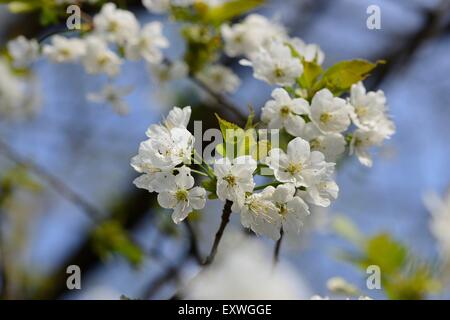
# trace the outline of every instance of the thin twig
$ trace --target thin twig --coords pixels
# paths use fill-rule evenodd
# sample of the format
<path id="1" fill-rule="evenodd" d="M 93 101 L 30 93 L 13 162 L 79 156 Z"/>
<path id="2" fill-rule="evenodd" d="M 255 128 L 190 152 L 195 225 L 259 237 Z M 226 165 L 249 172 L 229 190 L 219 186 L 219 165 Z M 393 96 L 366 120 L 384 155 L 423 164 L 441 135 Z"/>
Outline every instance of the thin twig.
<path id="1" fill-rule="evenodd" d="M 74 191 L 61 180 L 45 169 L 28 159 L 20 155 L 15 151 L 6 143 L 0 139 L 0 149 L 6 157 L 17 164 L 27 168 L 37 176 L 46 182 L 60 195 L 87 213 L 90 218 L 95 221 L 100 221 L 105 215 L 101 211 L 91 204 L 80 195 Z"/>
<path id="2" fill-rule="evenodd" d="M 244 113 L 227 98 L 225 96 L 215 92 L 204 82 L 194 75 L 190 75 L 189 77 L 193 83 L 194 83 L 201 88 L 217 101 L 218 104 L 223 106 L 236 116 L 239 121 L 245 122 L 247 118 Z"/>
<path id="3" fill-rule="evenodd" d="M 197 262 L 200 266 L 203 262 L 203 261 L 198 245 L 197 236 L 193 227 L 189 220 L 190 219 L 185 219 L 184 222 L 185 225 L 187 230 L 190 242 L 190 245 L 189 252 L 192 257 L 194 257 Z"/>
<path id="4" fill-rule="evenodd" d="M 228 200 L 225 203 L 221 219 L 221 223 L 217 232 L 215 236 L 215 239 L 209 255 L 204 263 L 206 265 L 208 265 L 212 263 L 214 259 L 217 252 L 218 247 L 222 238 L 223 233 L 229 221 L 232 210 L 231 211 L 232 202 Z"/>
<path id="5" fill-rule="evenodd" d="M 275 245 L 273 260 L 273 265 L 276 266 L 279 260 L 279 256 L 281 247 L 284 234 L 284 231 L 282 227 L 280 230 L 280 237 L 277 241 Z"/>

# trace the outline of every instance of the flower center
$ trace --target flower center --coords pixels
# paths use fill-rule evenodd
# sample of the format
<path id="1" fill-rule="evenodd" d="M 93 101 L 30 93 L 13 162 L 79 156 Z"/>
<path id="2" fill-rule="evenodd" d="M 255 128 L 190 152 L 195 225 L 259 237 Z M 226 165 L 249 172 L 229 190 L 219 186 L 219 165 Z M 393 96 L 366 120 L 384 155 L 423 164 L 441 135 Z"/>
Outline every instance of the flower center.
<path id="1" fill-rule="evenodd" d="M 317 139 L 313 139 L 309 142 L 310 144 L 311 149 L 316 149 L 320 148 L 320 143 L 318 139 L 316 138 Z"/>
<path id="2" fill-rule="evenodd" d="M 300 163 L 290 163 L 287 168 L 286 171 L 292 175 L 294 175 L 296 173 L 300 173 L 302 169 L 302 164 Z"/>
<path id="3" fill-rule="evenodd" d="M 102 55 L 98 57 L 97 61 L 100 66 L 106 66 L 109 61 L 109 59 L 107 55 Z"/>
<path id="4" fill-rule="evenodd" d="M 118 31 L 119 27 L 119 23 L 118 25 L 117 21 L 110 21 L 108 27 L 108 31 L 110 32 L 114 32 Z"/>
<path id="5" fill-rule="evenodd" d="M 276 78 L 281 78 L 281 77 L 285 76 L 285 73 L 282 68 L 278 67 L 276 67 L 274 71 L 274 74 Z"/>
<path id="6" fill-rule="evenodd" d="M 283 106 L 280 111 L 281 116 L 283 117 L 287 117 L 290 113 L 290 108 L 287 106 Z"/>
<path id="7" fill-rule="evenodd" d="M 320 117 L 320 121 L 325 124 L 329 122 L 332 118 L 332 115 L 329 113 L 322 113 Z"/>
<path id="8" fill-rule="evenodd" d="M 236 177 L 232 175 L 227 175 L 229 176 L 226 176 L 222 179 L 225 180 L 228 184 L 229 186 L 234 187 L 236 184 Z"/>
<path id="9" fill-rule="evenodd" d="M 365 107 L 360 106 L 360 107 L 355 108 L 355 113 L 356 113 L 358 117 L 362 117 L 366 115 L 368 111 L 368 109 L 369 108 Z"/>
<path id="10" fill-rule="evenodd" d="M 285 204 L 278 204 L 277 206 L 279 210 L 279 214 L 283 216 L 287 215 L 288 213 L 287 205 Z"/>
<path id="11" fill-rule="evenodd" d="M 181 202 L 182 201 L 187 201 L 188 197 L 188 193 L 186 190 L 182 189 L 179 189 L 181 190 L 177 190 L 175 196 L 177 201 Z"/>

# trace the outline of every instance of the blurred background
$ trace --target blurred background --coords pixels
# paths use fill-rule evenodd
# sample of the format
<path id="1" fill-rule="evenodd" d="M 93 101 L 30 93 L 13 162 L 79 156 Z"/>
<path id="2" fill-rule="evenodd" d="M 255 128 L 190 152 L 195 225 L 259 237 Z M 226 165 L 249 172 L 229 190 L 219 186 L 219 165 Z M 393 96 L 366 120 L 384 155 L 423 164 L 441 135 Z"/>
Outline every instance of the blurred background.
<path id="1" fill-rule="evenodd" d="M 137 175 L 129 165 L 131 157 L 135 155 L 149 125 L 158 122 L 173 105 L 193 105 L 194 117 L 202 117 L 205 127 L 215 125 L 213 114 L 217 107 L 201 89 L 187 79 L 161 85 L 150 76 L 143 63 L 126 63 L 117 83 L 134 86 L 134 91 L 126 98 L 131 112 L 125 116 L 116 115 L 109 106 L 90 103 L 84 96 L 90 92 L 99 90 L 105 82 L 105 78 L 88 76 L 79 65 L 56 65 L 40 59 L 33 67 L 36 90 L 40 100 L 40 109 L 34 116 L 24 119 L 0 119 L 0 136 L 19 157 L 33 161 L 38 172 L 18 166 L 0 149 L 0 176 L 18 183 L 0 204 L 2 244 L 1 271 L 7 281 L 4 298 L 81 299 L 91 298 L 116 299 L 122 295 L 135 299 L 166 299 L 174 295 L 176 283 L 195 274 L 198 267 L 189 252 L 190 234 L 183 225 L 173 226 L 169 213 L 156 207 L 154 196 L 133 186 L 132 181 Z M 367 290 L 365 284 L 366 274 L 364 270 L 340 258 L 340 252 L 355 247 L 332 230 L 332 220 L 339 215 L 350 219 L 367 238 L 385 231 L 405 245 L 415 255 L 429 261 L 436 261 L 438 254 L 436 243 L 429 230 L 430 215 L 424 204 L 424 195 L 433 192 L 443 197 L 450 185 L 450 77 L 450 25 L 448 1 L 404 0 L 271 0 L 257 11 L 286 25 L 291 35 L 319 45 L 326 54 L 324 65 L 329 66 L 340 60 L 359 58 L 371 60 L 385 59 L 389 62 L 367 81 L 368 87 L 384 89 L 397 130 L 396 134 L 376 155 L 373 168 L 365 168 L 352 158 L 339 165 L 337 180 L 341 191 L 338 199 L 330 208 L 312 213 L 301 237 L 287 240 L 281 251 L 281 260 L 291 263 L 309 294 L 327 295 L 326 281 L 331 277 L 340 276 L 356 285 L 365 294 L 377 299 L 386 298 L 383 290 Z M 271 87 L 252 78 L 251 69 L 240 66 L 236 61 L 223 60 L 242 78 L 242 86 L 231 99 L 244 110 L 251 103 L 258 112 L 270 95 Z M 0 47 L 19 34 L 36 37 L 48 32 L 40 27 L 35 16 L 12 15 L 0 4 Z M 207 253 L 220 220 L 220 201 L 210 201 L 204 211 L 192 220 L 203 256 Z M 176 23 L 164 22 L 164 34 L 170 39 L 171 47 L 166 52 L 173 60 L 183 54 L 183 44 Z M 77 264 L 82 270 L 82 290 L 66 290 L 66 267 Z M 366 27 L 367 7 L 374 4 L 381 8 L 381 30 L 370 30 Z M 165 20 L 160 16 L 153 16 L 136 2 L 127 1 L 141 21 Z M 41 178 L 38 171 L 48 173 L 71 190 Z M 93 210 L 104 218 L 101 222 L 91 219 L 88 210 Z M 239 230 L 239 218 L 232 215 L 232 224 Z M 444 290 L 432 297 L 450 297 Z M 87 202 L 89 208 L 79 202 L 78 196 Z M 261 238 L 270 248 L 274 244 Z M 135 244 L 145 249 L 142 253 Z"/>

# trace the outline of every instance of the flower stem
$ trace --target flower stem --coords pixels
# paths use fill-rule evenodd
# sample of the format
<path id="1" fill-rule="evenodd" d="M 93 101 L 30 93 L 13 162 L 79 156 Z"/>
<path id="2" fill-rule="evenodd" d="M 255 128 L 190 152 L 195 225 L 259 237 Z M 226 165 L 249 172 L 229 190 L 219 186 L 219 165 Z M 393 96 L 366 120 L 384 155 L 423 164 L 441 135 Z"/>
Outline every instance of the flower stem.
<path id="1" fill-rule="evenodd" d="M 201 171 L 196 170 L 192 169 L 191 168 L 191 172 L 193 172 L 199 174 L 203 176 L 209 177 L 209 175 Z"/>
<path id="2" fill-rule="evenodd" d="M 275 246 L 273 260 L 273 266 L 275 267 L 279 260 L 279 256 L 282 242 L 284 233 L 283 228 L 281 228 L 280 233 L 280 237 L 277 241 Z"/>
<path id="3" fill-rule="evenodd" d="M 221 223 L 217 232 L 216 233 L 214 242 L 209 255 L 204 263 L 204 265 L 208 265 L 212 263 L 215 257 L 220 242 L 222 238 L 223 233 L 229 221 L 230 216 L 232 212 L 231 208 L 232 204 L 232 202 L 228 200 L 225 203 L 223 210 L 221 221 Z"/>

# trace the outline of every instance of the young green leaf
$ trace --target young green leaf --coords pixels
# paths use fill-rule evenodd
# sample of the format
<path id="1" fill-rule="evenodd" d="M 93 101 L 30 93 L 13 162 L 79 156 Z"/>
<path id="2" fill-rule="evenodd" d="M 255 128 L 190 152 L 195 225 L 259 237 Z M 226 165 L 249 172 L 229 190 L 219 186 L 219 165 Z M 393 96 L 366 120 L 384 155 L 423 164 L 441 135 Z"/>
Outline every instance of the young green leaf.
<path id="1" fill-rule="evenodd" d="M 254 9 L 259 6 L 263 4 L 265 0 L 231 0 L 220 5 L 214 6 L 209 8 L 205 14 L 203 18 L 205 22 L 214 24 L 219 25 L 234 18 L 244 14 L 249 11 Z"/>
<path id="2" fill-rule="evenodd" d="M 355 59 L 357 60 L 342 61 L 334 65 L 325 71 L 320 81 L 314 86 L 313 91 L 316 92 L 323 88 L 327 88 L 336 95 L 340 95 L 344 92 L 349 90 L 352 85 L 365 79 L 369 74 L 379 64 L 383 64 L 385 61 L 378 61 L 375 63 L 360 59 Z"/>

